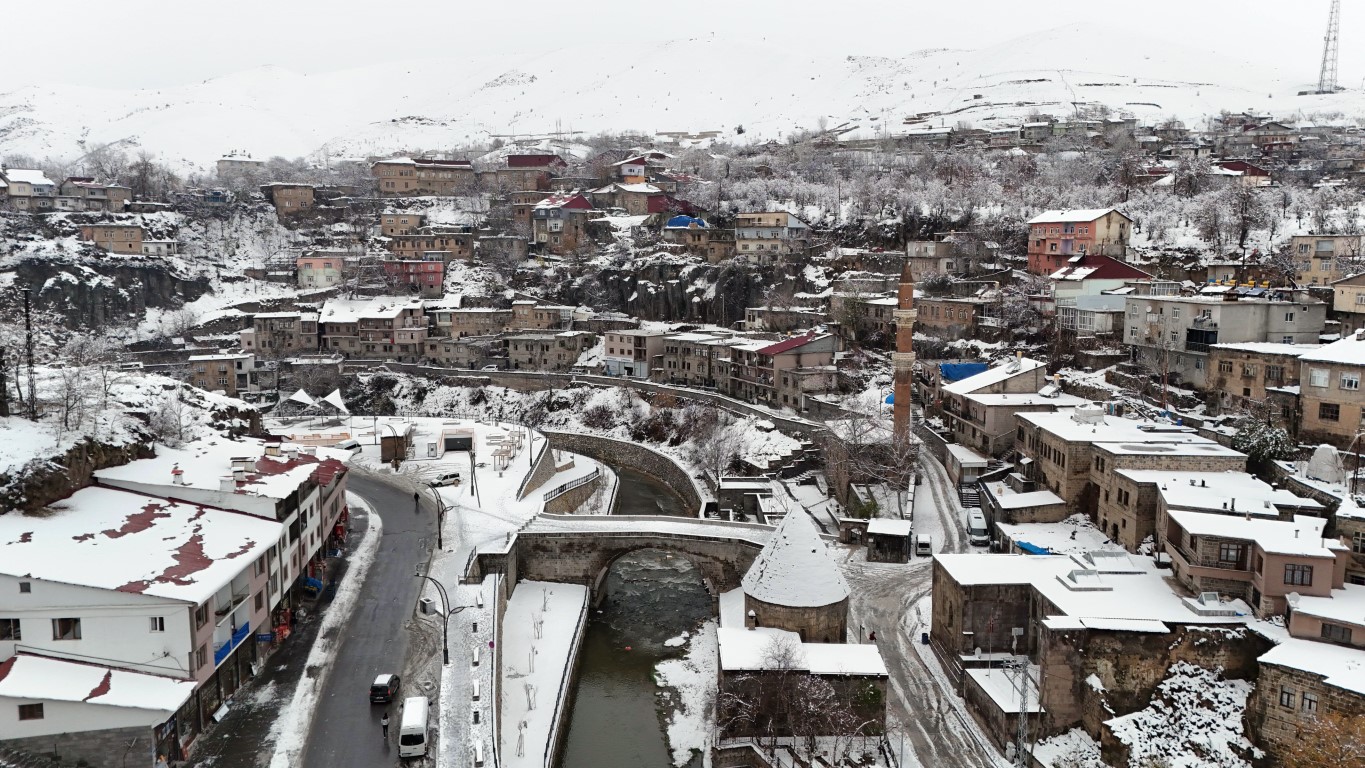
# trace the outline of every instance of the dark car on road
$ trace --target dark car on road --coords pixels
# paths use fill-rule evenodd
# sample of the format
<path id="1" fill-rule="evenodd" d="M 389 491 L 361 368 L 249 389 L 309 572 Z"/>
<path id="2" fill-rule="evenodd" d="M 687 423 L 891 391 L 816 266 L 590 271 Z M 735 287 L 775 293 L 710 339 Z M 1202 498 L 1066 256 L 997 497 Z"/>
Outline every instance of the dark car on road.
<path id="1" fill-rule="evenodd" d="M 389 703 L 397 697 L 400 685 L 400 679 L 398 675 L 392 674 L 380 674 L 375 679 L 370 688 L 369 699 L 371 703 Z"/>

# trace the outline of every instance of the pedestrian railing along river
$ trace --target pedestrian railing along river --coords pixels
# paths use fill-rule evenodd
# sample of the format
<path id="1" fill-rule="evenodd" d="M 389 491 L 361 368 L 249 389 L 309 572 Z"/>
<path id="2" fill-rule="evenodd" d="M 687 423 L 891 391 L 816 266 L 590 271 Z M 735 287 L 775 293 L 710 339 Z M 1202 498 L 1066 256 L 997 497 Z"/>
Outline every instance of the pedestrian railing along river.
<path id="1" fill-rule="evenodd" d="M 566 709 L 566 699 L 569 693 L 570 682 L 574 679 L 578 656 L 581 649 L 590 600 L 585 599 L 572 635 L 574 642 L 555 698 L 555 708 L 545 748 L 544 766 L 554 765 L 553 760 L 557 759 L 556 748 L 560 741 L 561 720 Z"/>
<path id="2" fill-rule="evenodd" d="M 597 479 L 601 473 L 600 468 L 594 468 L 591 473 L 579 478 L 568 481 L 548 491 L 543 494 L 543 501 L 547 502 L 569 491 L 582 486 Z"/>

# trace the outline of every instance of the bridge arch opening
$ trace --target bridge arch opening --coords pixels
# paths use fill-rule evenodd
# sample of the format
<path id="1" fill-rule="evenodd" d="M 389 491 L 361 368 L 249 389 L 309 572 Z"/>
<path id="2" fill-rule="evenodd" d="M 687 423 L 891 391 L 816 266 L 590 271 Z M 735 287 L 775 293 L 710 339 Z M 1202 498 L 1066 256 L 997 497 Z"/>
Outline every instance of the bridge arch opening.
<path id="1" fill-rule="evenodd" d="M 657 544 L 650 543 L 626 547 L 607 553 L 605 560 L 597 571 L 590 584 L 590 594 L 594 604 L 600 603 L 607 593 L 607 582 L 613 568 L 621 565 L 650 568 L 661 572 L 681 562 L 687 565 L 713 600 L 717 597 L 723 585 L 717 584 L 715 574 L 723 570 L 724 564 L 718 561 Z"/>

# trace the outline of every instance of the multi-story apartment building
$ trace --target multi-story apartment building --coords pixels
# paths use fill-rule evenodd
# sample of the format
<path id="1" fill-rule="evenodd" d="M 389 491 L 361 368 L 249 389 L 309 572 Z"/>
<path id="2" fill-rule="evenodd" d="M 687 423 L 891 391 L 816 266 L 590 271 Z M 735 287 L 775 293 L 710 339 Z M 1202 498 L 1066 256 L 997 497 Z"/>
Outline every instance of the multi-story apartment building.
<path id="1" fill-rule="evenodd" d="M 115 213 L 124 212 L 131 197 L 131 188 L 120 185 L 108 185 L 96 183 L 92 177 L 69 177 L 61 184 L 57 207 L 78 211 L 106 211 Z"/>
<path id="2" fill-rule="evenodd" d="M 665 343 L 666 332 L 635 329 L 614 330 L 604 333 L 603 374 L 613 376 L 620 376 L 643 379 L 651 377 L 651 372 L 655 366 L 655 358 L 662 354 Z"/>
<path id="3" fill-rule="evenodd" d="M 508 329 L 513 315 L 511 310 L 488 308 L 443 307 L 433 308 L 428 307 L 427 314 L 431 321 L 432 336 L 456 338 L 479 337 L 495 335 Z"/>
<path id="4" fill-rule="evenodd" d="M 683 246 L 689 252 L 705 255 L 710 263 L 718 263 L 733 254 L 733 230 L 717 230 L 700 217 L 679 214 L 669 218 L 661 230 L 661 237 L 664 241 Z"/>
<path id="5" fill-rule="evenodd" d="M 445 261 L 441 252 L 424 252 L 419 258 L 384 258 L 381 263 L 390 285 L 400 290 L 405 287 L 425 297 L 440 297 L 443 293 L 445 274 Z"/>
<path id="6" fill-rule="evenodd" d="M 1326 442 L 1347 448 L 1365 427 L 1365 395 L 1362 391 L 1361 381 L 1365 371 L 1365 330 L 1358 330 L 1351 335 L 1299 357 L 1300 409 L 1299 440 L 1307 442 Z"/>
<path id="7" fill-rule="evenodd" d="M 956 441 L 986 456 L 1000 456 L 1014 445 L 1017 431 L 1016 414 L 1025 412 L 1052 411 L 1086 404 L 1086 400 L 1060 392 L 1060 387 L 1048 380 L 1045 363 L 1027 358 L 1020 358 L 940 387 L 941 401 L 932 405 L 933 412 L 941 415 Z"/>
<path id="8" fill-rule="evenodd" d="M 274 357 L 317 352 L 319 348 L 319 314 L 310 312 L 270 312 L 255 314 L 252 319 L 252 326 L 238 333 L 242 350 L 262 357 Z"/>
<path id="9" fill-rule="evenodd" d="M 321 348 L 326 351 L 339 353 L 344 355 L 408 361 L 416 361 L 424 356 L 429 326 L 420 299 L 380 297 L 366 300 L 333 299 L 325 303 L 319 317 L 322 333 Z"/>
<path id="10" fill-rule="evenodd" d="M 577 193 L 555 194 L 542 200 L 531 209 L 532 245 L 553 253 L 561 253 L 572 251 L 585 241 L 587 215 L 594 208 L 585 196 Z"/>
<path id="11" fill-rule="evenodd" d="M 2 515 L 0 558 L 0 716 L 0 735 L 15 745 L 38 753 L 60 737 L 63 755 L 100 765 L 112 744 L 137 740 L 176 761 L 219 709 L 287 635 L 302 576 L 323 573 L 325 544 L 341 534 L 346 514 L 344 456 L 324 449 L 283 448 L 276 444 L 217 440 L 159 449 L 156 457 L 96 472 L 96 486 L 80 490 L 41 518 Z"/>
<path id="12" fill-rule="evenodd" d="M 561 331 L 536 333 L 517 333 L 504 337 L 508 366 L 515 370 L 567 371 L 576 364 L 583 352 L 591 348 L 596 342 L 596 335 L 585 331 Z"/>
<path id="13" fill-rule="evenodd" d="M 804 395 L 827 391 L 833 387 L 835 358 L 840 349 L 840 339 L 834 334 L 811 333 L 779 341 L 748 340 L 729 344 L 728 357 L 716 358 L 717 387 L 731 396 L 776 407 L 804 408 Z"/>
<path id="14" fill-rule="evenodd" d="M 216 172 L 219 179 L 255 174 L 264 171 L 265 163 L 261 160 L 253 159 L 250 154 L 233 152 L 226 155 L 216 161 Z"/>
<path id="15" fill-rule="evenodd" d="M 248 353 L 193 355 L 188 358 L 190 382 L 195 386 L 210 391 L 221 391 L 230 396 L 235 397 L 247 393 L 260 391 L 257 364 L 254 354 Z"/>
<path id="16" fill-rule="evenodd" d="M 748 212 L 736 214 L 735 223 L 735 251 L 737 255 L 748 257 L 761 263 L 777 259 L 785 255 L 804 252 L 811 243 L 812 237 L 810 227 L 804 221 L 785 211 L 772 212 Z"/>
<path id="17" fill-rule="evenodd" d="M 574 306 L 542 304 L 531 300 L 515 300 L 512 304 L 512 317 L 507 328 L 517 330 L 542 330 L 567 328 L 573 319 Z"/>
<path id="18" fill-rule="evenodd" d="M 1040 275 L 1051 274 L 1066 265 L 1069 259 L 1083 252 L 1123 258 L 1131 235 L 1132 220 L 1116 208 L 1102 209 L 1048 210 L 1029 220 L 1028 271 Z"/>
<path id="19" fill-rule="evenodd" d="M 1348 334 L 1365 327 L 1365 272 L 1340 279 L 1331 283 L 1333 291 L 1332 318 L 1338 321 L 1342 335 Z"/>
<path id="20" fill-rule="evenodd" d="M 1365 262 L 1362 258 L 1362 235 L 1332 234 L 1312 235 L 1293 235 L 1289 249 L 1298 266 L 1298 280 L 1301 285 L 1328 285 L 1349 275 L 1365 271 Z"/>
<path id="21" fill-rule="evenodd" d="M 401 259 L 425 259 L 429 256 L 438 256 L 441 261 L 470 261 L 473 257 L 474 234 L 461 228 L 457 232 L 443 227 L 424 227 L 416 231 L 409 233 L 391 235 L 385 244 L 386 248 Z"/>
<path id="22" fill-rule="evenodd" d="M 556 176 L 562 174 L 567 167 L 565 160 L 557 155 L 551 154 L 509 154 L 505 160 L 505 166 L 495 171 L 495 182 L 500 189 L 511 191 L 534 190 L 549 190 L 551 181 Z"/>
<path id="23" fill-rule="evenodd" d="M 315 203 L 315 186 L 310 184 L 276 182 L 259 187 L 266 200 L 274 206 L 279 217 L 283 217 L 304 214 L 312 210 Z"/>
<path id="24" fill-rule="evenodd" d="M 371 172 L 376 181 L 378 192 L 381 196 L 453 195 L 474 188 L 476 175 L 472 163 L 468 160 L 442 160 L 426 158 L 397 157 L 371 163 Z"/>
<path id="25" fill-rule="evenodd" d="M 81 238 L 91 242 L 107 251 L 124 254 L 143 254 L 143 228 L 136 224 L 92 224 L 80 226 Z"/>
<path id="26" fill-rule="evenodd" d="M 1133 359 L 1153 371 L 1197 389 L 1207 389 L 1210 381 L 1209 356 L 1212 345 L 1247 342 L 1270 342 L 1282 344 L 1310 344 L 1318 342 L 1326 320 L 1326 304 L 1300 293 L 1277 291 L 1256 296 L 1240 295 L 1230 290 L 1220 294 L 1191 296 L 1129 296 L 1126 300 L 1126 330 L 1123 340 L 1132 347 Z"/>
<path id="27" fill-rule="evenodd" d="M 54 210 L 56 206 L 55 200 L 58 193 L 58 185 L 46 176 L 43 171 L 31 169 L 0 168 L 0 180 L 5 183 L 5 195 L 8 207 L 21 212 L 44 212 Z"/>
<path id="28" fill-rule="evenodd" d="M 301 288 L 325 289 L 339 286 L 345 281 L 346 252 L 339 250 L 321 250 L 319 251 L 307 251 L 296 259 L 295 266 L 298 283 Z"/>
<path id="29" fill-rule="evenodd" d="M 976 270 L 981 260 L 990 254 L 990 250 L 979 236 L 963 232 L 944 232 L 935 234 L 932 240 L 907 241 L 906 256 L 910 264 L 912 276 L 917 283 L 934 274 L 969 274 Z"/>
<path id="30" fill-rule="evenodd" d="M 532 211 L 539 203 L 552 196 L 549 191 L 535 190 L 516 190 L 507 193 L 506 198 L 513 212 L 513 222 L 526 228 L 525 232 L 529 232 L 532 225 Z"/>
<path id="31" fill-rule="evenodd" d="M 946 340 L 966 339 L 998 332 L 1003 323 L 999 316 L 999 297 L 939 297 L 920 294 L 915 297 L 918 314 L 916 321 L 916 329 L 922 331 L 927 335 Z"/>
<path id="32" fill-rule="evenodd" d="M 718 357 L 728 357 L 728 346 L 735 338 L 732 334 L 709 332 L 668 333 L 664 338 L 662 351 L 657 364 L 649 372 L 650 379 L 657 382 L 686 386 L 713 388 L 717 386 L 716 361 Z"/>

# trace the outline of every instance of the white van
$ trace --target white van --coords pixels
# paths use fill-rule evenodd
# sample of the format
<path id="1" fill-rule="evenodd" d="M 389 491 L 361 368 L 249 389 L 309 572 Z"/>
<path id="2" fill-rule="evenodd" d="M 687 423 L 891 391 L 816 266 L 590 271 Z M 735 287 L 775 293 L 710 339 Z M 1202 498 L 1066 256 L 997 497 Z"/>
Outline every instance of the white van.
<path id="1" fill-rule="evenodd" d="M 985 516 L 980 508 L 975 507 L 968 509 L 967 522 L 967 528 L 969 543 L 974 546 L 988 546 L 990 542 L 989 528 Z"/>
<path id="2" fill-rule="evenodd" d="M 358 440 L 352 439 L 348 439 L 338 443 L 333 447 L 340 450 L 348 451 L 353 455 L 361 453 L 363 449 L 361 444 Z"/>
<path id="3" fill-rule="evenodd" d="M 928 534 L 916 534 L 914 540 L 914 553 L 916 557 L 929 557 L 934 554 L 933 547 L 932 536 Z"/>
<path id="4" fill-rule="evenodd" d="M 426 696 L 408 698 L 404 700 L 399 737 L 399 758 L 423 756 L 427 753 L 429 701 Z"/>

